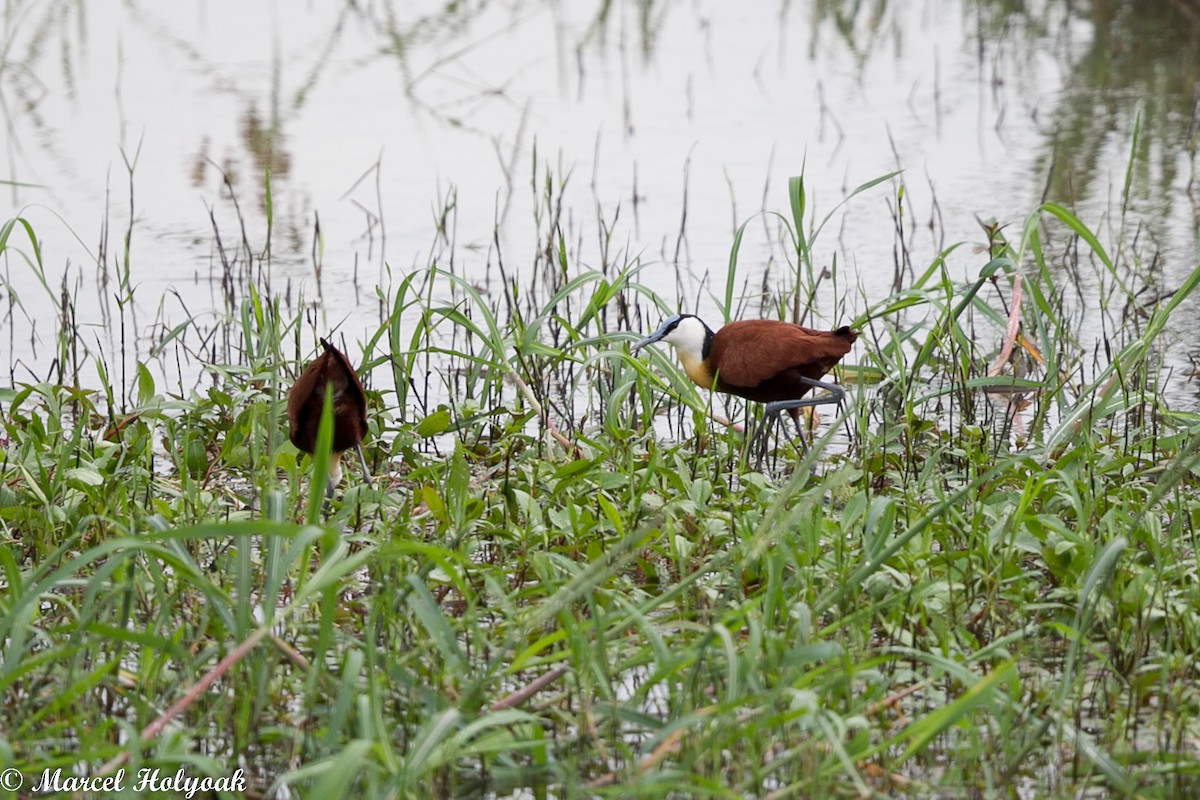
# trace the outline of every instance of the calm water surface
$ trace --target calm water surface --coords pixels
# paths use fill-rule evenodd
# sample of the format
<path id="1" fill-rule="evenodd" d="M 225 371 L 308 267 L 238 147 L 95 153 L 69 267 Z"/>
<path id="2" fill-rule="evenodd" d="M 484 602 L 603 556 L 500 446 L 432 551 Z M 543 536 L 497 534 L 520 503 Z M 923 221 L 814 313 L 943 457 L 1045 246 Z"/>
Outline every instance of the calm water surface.
<path id="1" fill-rule="evenodd" d="M 1089 9 L 1051 0 L 1021 6 L 978 0 L 896 2 L 524 2 L 307 4 L 206 1 L 165 4 L 108 1 L 16 3 L 5 7 L 0 95 L 6 122 L 3 173 L 12 211 L 30 221 L 39 236 L 46 286 L 26 261 L 33 249 L 16 232 L 3 261 L 7 317 L 0 343 L 13 382 L 50 376 L 63 285 L 74 299 L 81 342 L 94 351 L 119 352 L 116 326 L 105 323 L 126 257 L 134 298 L 126 344 L 142 359 L 164 330 L 190 316 L 215 319 L 224 312 L 216 236 L 235 257 L 243 234 L 255 254 L 268 244 L 264 174 L 271 173 L 271 286 L 277 294 L 314 305 L 308 326 L 361 342 L 380 323 L 375 293 L 452 251 L 455 268 L 484 282 L 494 276 L 498 245 L 509 274 L 520 275 L 539 247 L 538 198 L 548 180 L 562 188 L 563 230 L 579 269 L 640 259 L 643 279 L 670 305 L 715 316 L 734 228 L 762 210 L 787 214 L 787 178 L 802 172 L 821 216 L 855 186 L 896 169 L 903 175 L 856 198 L 835 216 L 816 248 L 817 264 L 840 266 L 840 309 L 827 283 L 817 303 L 824 322 L 841 322 L 892 291 L 898 245 L 894 213 L 903 183 L 905 239 L 918 272 L 951 243 L 983 241 L 977 217 L 1008 223 L 1011 237 L 1043 197 L 1069 204 L 1108 243 L 1122 230 L 1121 192 L 1139 110 L 1141 135 L 1122 253 L 1126 263 L 1145 263 L 1156 292 L 1174 288 L 1196 263 L 1196 29 L 1179 4 L 1092 3 Z M 765 214 L 749 226 L 740 263 L 783 286 L 778 226 Z M 1098 332 L 1099 270 L 1084 269 L 1075 312 Z M 964 246 L 948 262 L 955 279 L 976 275 L 987 256 Z M 1176 326 L 1185 337 L 1197 326 L 1193 309 Z M 1189 363 L 1183 346 L 1171 354 L 1177 367 Z M 608 249 L 601 248 L 601 224 L 612 232 Z"/>

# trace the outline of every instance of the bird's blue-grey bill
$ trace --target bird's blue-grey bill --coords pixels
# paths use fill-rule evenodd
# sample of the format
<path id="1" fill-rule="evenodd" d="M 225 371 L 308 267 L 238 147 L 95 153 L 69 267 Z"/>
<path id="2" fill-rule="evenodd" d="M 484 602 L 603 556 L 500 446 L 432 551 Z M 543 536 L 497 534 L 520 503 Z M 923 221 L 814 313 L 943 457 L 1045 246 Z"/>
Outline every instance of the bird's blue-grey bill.
<path id="1" fill-rule="evenodd" d="M 635 352 L 645 346 L 655 342 L 661 338 L 660 334 L 656 332 L 656 333 L 642 339 L 631 345 L 631 352 Z"/>
<path id="2" fill-rule="evenodd" d="M 658 341 L 667 333 L 671 319 L 661 325 L 655 332 L 644 338 L 634 343 L 631 347 L 631 351 L 634 352 L 647 345 Z"/>

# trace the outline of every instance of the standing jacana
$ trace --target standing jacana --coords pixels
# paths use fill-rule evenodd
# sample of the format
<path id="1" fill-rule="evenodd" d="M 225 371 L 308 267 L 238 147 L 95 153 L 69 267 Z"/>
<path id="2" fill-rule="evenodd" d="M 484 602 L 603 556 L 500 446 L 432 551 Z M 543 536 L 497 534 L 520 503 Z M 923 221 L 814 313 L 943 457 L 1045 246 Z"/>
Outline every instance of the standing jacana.
<path id="1" fill-rule="evenodd" d="M 844 326 L 832 331 L 820 331 L 777 320 L 747 320 L 731 322 L 714 333 L 700 318 L 690 314 L 679 314 L 666 319 L 654 333 L 634 343 L 633 352 L 654 342 L 664 341 L 674 346 L 686 374 L 696 385 L 764 404 L 764 414 L 771 419 L 777 419 L 780 412 L 786 410 L 790 413 L 803 440 L 799 419 L 800 407 L 839 403 L 846 396 L 840 386 L 819 380 L 850 351 L 859 333 Z M 813 387 L 825 390 L 826 394 L 804 397 Z"/>
<path id="2" fill-rule="evenodd" d="M 333 432 L 332 453 L 326 495 L 332 496 L 334 487 L 341 477 L 340 453 L 353 448 L 357 450 L 365 480 L 370 486 L 370 477 L 361 443 L 367 430 L 366 399 L 362 385 L 345 355 L 323 338 L 319 342 L 325 350 L 306 367 L 289 392 L 287 410 L 290 440 L 300 450 L 311 455 L 315 448 L 326 388 L 330 387 L 333 393 Z"/>

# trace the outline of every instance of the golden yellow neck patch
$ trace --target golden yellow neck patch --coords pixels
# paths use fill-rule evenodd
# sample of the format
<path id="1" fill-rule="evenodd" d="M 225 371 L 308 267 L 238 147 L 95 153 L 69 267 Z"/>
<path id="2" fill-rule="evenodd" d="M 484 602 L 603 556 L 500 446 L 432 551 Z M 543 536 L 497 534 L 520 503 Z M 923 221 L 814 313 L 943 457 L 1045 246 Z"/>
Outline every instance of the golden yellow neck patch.
<path id="1" fill-rule="evenodd" d="M 679 353 L 680 361 L 687 376 L 697 385 L 705 389 L 711 389 L 713 382 L 713 376 L 709 369 L 707 364 L 702 360 L 693 358 L 681 352 Z"/>

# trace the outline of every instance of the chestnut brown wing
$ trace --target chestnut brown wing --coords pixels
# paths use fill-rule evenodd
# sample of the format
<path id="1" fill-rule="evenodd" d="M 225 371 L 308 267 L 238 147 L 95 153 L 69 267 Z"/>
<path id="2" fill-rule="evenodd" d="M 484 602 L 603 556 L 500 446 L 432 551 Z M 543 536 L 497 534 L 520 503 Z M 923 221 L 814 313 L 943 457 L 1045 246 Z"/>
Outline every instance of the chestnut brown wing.
<path id="1" fill-rule="evenodd" d="M 328 381 L 326 375 L 329 358 L 325 352 L 309 363 L 293 385 L 288 394 L 287 413 L 289 428 L 289 440 L 301 451 L 311 453 L 315 447 L 316 425 L 312 420 L 319 420 L 324 388 Z"/>
<path id="2" fill-rule="evenodd" d="M 339 378 L 335 383 L 336 392 L 334 409 L 335 425 L 333 449 L 337 452 L 347 450 L 360 444 L 367 431 L 366 398 L 364 389 L 353 367 L 346 356 L 342 352 L 322 338 L 321 343 L 327 354 L 331 356 L 337 361 Z"/>
<path id="3" fill-rule="evenodd" d="M 300 450 L 311 453 L 315 445 L 326 385 L 332 385 L 334 393 L 334 434 L 333 451 L 338 452 L 349 449 L 360 443 L 367 429 L 365 392 L 350 362 L 336 347 L 321 339 L 325 351 L 308 365 L 289 392 L 287 408 L 290 441 Z"/>
<path id="4" fill-rule="evenodd" d="M 802 376 L 812 379 L 819 379 L 847 354 L 858 334 L 845 327 L 832 331 L 819 331 L 780 321 L 766 320 L 745 320 L 731 323 L 721 328 L 714 336 L 710 351 L 710 363 L 718 375 L 721 390 L 754 400 L 785 399 L 774 397 L 758 398 L 756 389 L 773 385 L 788 377 Z"/>

